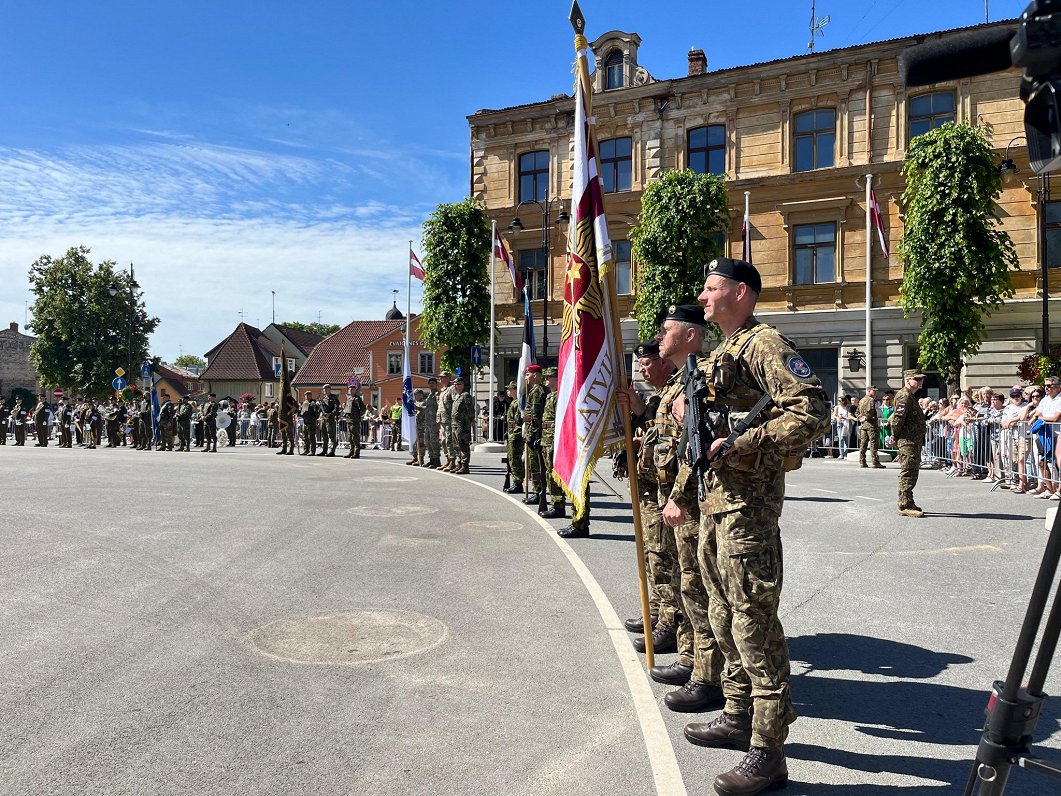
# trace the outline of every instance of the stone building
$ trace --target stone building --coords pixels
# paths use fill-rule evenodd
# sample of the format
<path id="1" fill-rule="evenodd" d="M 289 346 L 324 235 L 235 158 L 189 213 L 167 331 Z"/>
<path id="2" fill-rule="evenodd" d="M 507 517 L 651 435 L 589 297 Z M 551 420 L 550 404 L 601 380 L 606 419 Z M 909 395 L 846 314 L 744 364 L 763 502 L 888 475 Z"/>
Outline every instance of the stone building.
<path id="1" fill-rule="evenodd" d="M 902 370 L 916 361 L 919 317 L 905 318 L 897 303 L 904 267 L 896 251 L 903 225 L 899 204 L 904 185 L 900 170 L 911 137 L 951 120 L 986 126 L 1000 157 L 1006 152 L 1021 170 L 997 203 L 1004 227 L 1016 245 L 1021 267 L 1012 274 L 1016 296 L 988 322 L 989 338 L 965 366 L 964 383 L 1000 387 L 1015 383 L 1017 361 L 1041 345 L 1040 213 L 1045 213 L 1050 265 L 1061 265 L 1061 201 L 1040 206 L 1036 179 L 1028 166 L 1017 70 L 914 89 L 900 82 L 897 57 L 909 46 L 963 32 L 945 31 L 711 71 L 704 51 L 690 50 L 687 75 L 669 79 L 654 77 L 637 62 L 639 36 L 612 30 L 593 41 L 596 130 L 611 238 L 615 249 L 624 345 L 628 353 L 638 337 L 632 311 L 638 264 L 631 257 L 629 239 L 645 186 L 668 169 L 688 168 L 726 174 L 732 225 L 722 248 L 730 256 L 740 256 L 745 193 L 749 199 L 753 259 L 765 281 L 757 315 L 794 339 L 832 393 L 861 391 L 867 383 L 899 386 Z M 555 221 L 569 207 L 573 101 L 565 94 L 544 101 L 496 110 L 480 110 L 468 117 L 471 135 L 471 189 L 504 233 L 519 215 L 523 232 L 506 234 L 517 264 L 529 278 L 539 344 L 542 318 L 549 318 L 547 359 L 555 358 L 564 263 L 564 232 Z M 501 331 L 496 372 L 507 381 L 519 357 L 522 305 L 502 265 L 498 264 L 496 310 Z M 885 260 L 873 234 L 869 242 L 871 267 L 867 276 L 865 180 L 869 174 L 884 217 L 892 256 Z M 1053 341 L 1061 340 L 1056 291 L 1048 288 Z M 872 296 L 867 321 L 866 286 Z"/>
<path id="2" fill-rule="evenodd" d="M 11 322 L 8 329 L 0 330 L 0 401 L 10 400 L 13 389 L 19 388 L 31 391 L 35 395 L 40 391 L 39 375 L 31 364 L 29 353 L 31 344 L 35 341 L 35 337 L 21 333 L 17 322 Z"/>

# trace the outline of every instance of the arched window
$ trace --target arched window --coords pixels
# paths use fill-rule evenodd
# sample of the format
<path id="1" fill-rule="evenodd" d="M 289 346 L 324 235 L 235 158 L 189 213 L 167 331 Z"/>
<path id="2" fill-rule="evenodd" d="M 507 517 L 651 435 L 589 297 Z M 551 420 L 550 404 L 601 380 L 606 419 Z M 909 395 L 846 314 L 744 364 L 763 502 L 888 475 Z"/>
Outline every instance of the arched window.
<path id="1" fill-rule="evenodd" d="M 605 62 L 605 89 L 611 89 L 622 88 L 624 84 L 623 67 L 624 56 L 621 50 L 616 49 L 609 54 Z"/>

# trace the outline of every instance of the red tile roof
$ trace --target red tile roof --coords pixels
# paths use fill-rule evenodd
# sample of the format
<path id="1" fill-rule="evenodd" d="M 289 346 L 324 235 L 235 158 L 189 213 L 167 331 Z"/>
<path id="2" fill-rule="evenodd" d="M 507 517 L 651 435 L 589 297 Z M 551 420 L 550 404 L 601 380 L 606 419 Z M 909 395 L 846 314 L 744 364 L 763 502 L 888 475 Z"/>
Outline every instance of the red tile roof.
<path id="1" fill-rule="evenodd" d="M 245 323 L 240 323 L 229 337 L 208 352 L 209 365 L 200 376 L 200 380 L 272 380 L 274 376 L 272 358 L 280 354 L 279 347 L 268 338 L 258 329 Z"/>
<path id="2" fill-rule="evenodd" d="M 354 321 L 337 331 L 316 346 L 293 380 L 293 385 L 318 385 L 326 383 L 345 385 L 358 367 L 368 370 L 369 366 L 368 346 L 382 337 L 404 327 L 404 320 Z"/>

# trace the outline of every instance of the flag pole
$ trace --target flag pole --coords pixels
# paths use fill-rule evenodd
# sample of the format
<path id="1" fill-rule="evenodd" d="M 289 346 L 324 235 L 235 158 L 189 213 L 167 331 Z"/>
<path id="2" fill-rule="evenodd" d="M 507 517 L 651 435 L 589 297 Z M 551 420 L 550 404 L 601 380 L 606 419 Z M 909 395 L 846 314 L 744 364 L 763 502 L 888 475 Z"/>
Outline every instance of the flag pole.
<path id="1" fill-rule="evenodd" d="M 872 295 L 872 200 L 872 174 L 866 174 L 866 246 L 865 250 L 866 264 L 865 289 L 865 312 L 866 364 L 866 387 L 872 386 L 872 321 L 871 317 Z"/>
<path id="2" fill-rule="evenodd" d="M 494 382 L 495 338 L 495 278 L 496 256 L 497 224 L 496 219 L 492 219 L 491 246 L 491 263 L 490 267 L 491 283 L 490 324 L 489 330 L 490 338 L 489 355 L 490 359 L 488 383 L 491 391 L 498 389 Z M 492 394 L 488 394 L 489 417 L 487 433 L 487 441 L 491 442 L 495 441 L 493 437 L 495 416 L 494 415 L 494 402 Z"/>
<path id="3" fill-rule="evenodd" d="M 411 316 L 411 294 L 412 272 L 411 263 L 412 241 L 411 238 L 408 242 L 408 249 L 410 253 L 410 263 L 407 269 L 407 309 L 405 321 L 404 347 L 405 351 L 405 371 L 403 375 L 403 418 L 409 414 L 408 407 L 404 398 L 405 378 L 409 378 L 411 388 L 410 338 Z M 416 457 L 416 439 L 408 434 L 403 434 L 407 439 L 411 455 Z M 410 422 L 403 421 L 403 425 L 415 431 L 415 415 Z M 407 430 L 403 428 L 403 432 Z"/>
<path id="4" fill-rule="evenodd" d="M 646 668 L 651 669 L 654 665 L 654 653 L 645 560 L 645 550 L 639 499 L 639 491 L 636 466 L 630 466 L 627 471 L 633 522 L 646 654 Z M 595 144 L 592 117 L 592 93 L 586 56 L 589 46 L 584 34 L 585 20 L 576 0 L 573 1 L 570 18 L 575 33 L 574 43 L 576 54 L 577 80 L 581 82 L 582 93 L 586 106 L 586 115 L 589 122 L 589 140 Z M 617 360 L 615 364 L 621 385 L 626 386 L 628 382 L 620 322 L 615 311 L 618 301 L 614 268 L 606 268 L 604 278 L 608 299 L 608 312 L 614 343 L 612 351 Z M 625 449 L 628 463 L 636 463 L 637 459 L 634 447 L 631 419 L 629 411 L 621 411 Z M 572 196 L 572 203 L 578 202 L 578 197 Z"/>

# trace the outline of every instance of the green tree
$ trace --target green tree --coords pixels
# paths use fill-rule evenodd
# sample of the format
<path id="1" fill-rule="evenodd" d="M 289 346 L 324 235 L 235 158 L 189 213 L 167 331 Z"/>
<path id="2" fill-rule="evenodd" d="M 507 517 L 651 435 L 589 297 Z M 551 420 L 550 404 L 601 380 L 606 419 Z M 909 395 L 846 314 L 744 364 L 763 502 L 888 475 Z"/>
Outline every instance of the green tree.
<path id="1" fill-rule="evenodd" d="M 1012 239 L 1002 229 L 993 204 L 1001 193 L 1001 178 L 986 130 L 964 124 L 949 123 L 912 139 L 902 170 L 907 184 L 903 195 L 904 231 L 898 248 L 905 270 L 899 298 L 905 314 L 921 311 L 920 367 L 937 366 L 950 385 L 957 385 L 964 358 L 977 351 L 985 336 L 983 317 L 1000 308 L 1005 298 L 1014 294 L 1009 271 L 1019 265 Z"/>
<path id="2" fill-rule="evenodd" d="M 726 189 L 723 177 L 686 170 L 667 171 L 659 180 L 648 185 L 642 194 L 642 207 L 638 223 L 631 231 L 632 251 L 638 263 L 638 279 L 635 309 L 640 337 L 644 339 L 657 333 L 661 316 L 670 304 L 694 304 L 704 284 L 703 266 L 720 252 L 719 242 L 729 227 Z"/>
<path id="3" fill-rule="evenodd" d="M 206 365 L 206 361 L 200 357 L 192 354 L 185 354 L 177 357 L 173 362 L 174 366 L 190 369 L 205 369 Z"/>
<path id="4" fill-rule="evenodd" d="M 132 331 L 132 361 L 134 367 L 147 358 L 149 336 L 158 325 L 160 319 L 148 316 L 141 297 L 130 290 L 129 272 L 116 271 L 113 261 L 104 261 L 95 266 L 88 258 L 89 248 L 81 246 L 70 249 L 58 259 L 45 254 L 31 265 L 29 275 L 31 290 L 36 298 L 32 307 L 32 329 L 37 338 L 30 348 L 31 361 L 41 375 L 42 386 L 69 386 L 74 392 L 101 397 L 109 393 L 117 366 L 128 368 L 130 319 Z"/>
<path id="5" fill-rule="evenodd" d="M 470 197 L 459 203 L 438 205 L 424 225 L 422 245 L 426 275 L 423 294 L 424 309 L 420 319 L 421 334 L 428 346 L 436 350 L 445 349 L 442 358 L 442 366 L 453 371 L 460 366 L 464 375 L 470 375 L 470 348 L 487 340 L 490 305 L 488 263 L 490 248 L 490 225 L 483 207 Z"/>
<path id="6" fill-rule="evenodd" d="M 289 327 L 294 329 L 311 333 L 326 337 L 337 331 L 341 327 L 337 324 L 329 324 L 317 322 L 310 323 L 306 323 L 290 321 L 285 321 L 278 325 Z"/>

